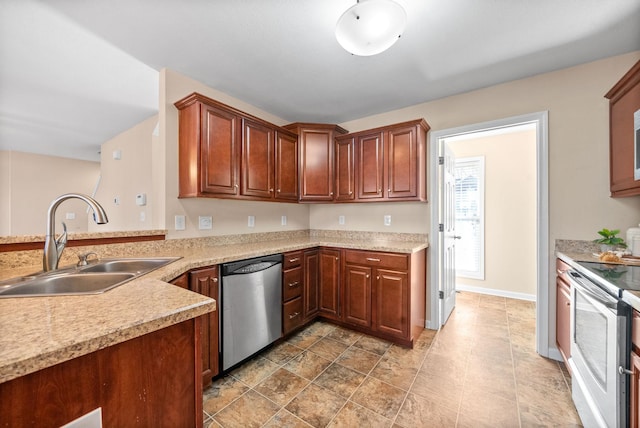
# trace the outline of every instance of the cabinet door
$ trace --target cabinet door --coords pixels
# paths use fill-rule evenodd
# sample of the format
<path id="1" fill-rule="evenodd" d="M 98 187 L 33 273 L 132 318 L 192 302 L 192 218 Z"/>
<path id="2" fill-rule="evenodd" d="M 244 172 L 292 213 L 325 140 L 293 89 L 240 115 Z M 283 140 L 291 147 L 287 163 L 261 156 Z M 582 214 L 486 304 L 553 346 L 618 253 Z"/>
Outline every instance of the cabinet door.
<path id="1" fill-rule="evenodd" d="M 418 165 L 418 144 L 416 127 L 403 127 L 405 128 L 392 129 L 388 131 L 387 151 L 385 159 L 387 163 L 385 170 L 387 171 L 387 193 L 386 197 L 390 199 L 397 198 L 414 198 L 418 196 L 418 173 L 417 169 Z"/>
<path id="2" fill-rule="evenodd" d="M 202 316 L 201 343 L 202 347 L 202 366 L 203 386 L 210 384 L 213 377 L 217 375 L 219 371 L 218 347 L 218 310 Z M 211 297 L 218 301 L 218 267 L 216 266 L 210 268 L 195 270 L 190 273 L 190 287 L 191 291 Z"/>
<path id="3" fill-rule="evenodd" d="M 303 315 L 306 322 L 317 315 L 319 308 L 319 289 L 318 285 L 319 279 L 319 250 L 312 250 L 304 252 L 304 267 L 303 265 L 304 277 L 303 304 Z"/>
<path id="4" fill-rule="evenodd" d="M 178 286 L 185 289 L 189 289 L 189 273 L 185 273 L 169 282 L 172 284 Z"/>
<path id="5" fill-rule="evenodd" d="M 300 200 L 309 201 L 329 201 L 333 200 L 334 194 L 334 155 L 333 132 L 326 130 L 302 129 L 299 134 L 301 179 Z"/>
<path id="6" fill-rule="evenodd" d="M 238 195 L 239 121 L 239 116 L 222 109 L 203 104 L 201 114 L 201 151 L 200 155 L 201 169 L 201 192 L 215 194 Z M 190 173 L 195 174 L 195 170 Z"/>
<path id="7" fill-rule="evenodd" d="M 275 167 L 275 175 L 276 199 L 298 201 L 298 142 L 297 137 L 280 132 L 276 132 Z"/>
<path id="8" fill-rule="evenodd" d="M 557 277 L 556 282 L 556 341 L 559 349 L 566 363 L 570 355 L 570 328 L 571 304 L 570 287 Z"/>
<path id="9" fill-rule="evenodd" d="M 355 200 L 355 161 L 354 157 L 355 153 L 355 139 L 351 136 L 350 138 L 336 139 L 335 148 L 335 157 L 336 179 L 335 187 L 336 191 L 335 200 L 340 201 Z"/>
<path id="10" fill-rule="evenodd" d="M 639 413 L 640 409 L 640 356 L 634 350 L 631 354 L 631 369 L 632 373 L 631 377 L 630 396 L 630 410 L 629 427 L 638 427 L 640 423 L 640 417 Z"/>
<path id="11" fill-rule="evenodd" d="M 409 338 L 409 323 L 410 325 L 408 276 L 406 272 L 402 272 L 380 269 L 378 269 L 374 272 L 375 276 L 375 300 L 374 327 L 377 331 L 403 338 Z"/>
<path id="12" fill-rule="evenodd" d="M 372 269 L 369 267 L 350 265 L 345 265 L 344 278 L 342 285 L 344 289 L 344 302 L 343 307 L 344 321 L 365 327 L 371 327 L 371 281 Z"/>
<path id="13" fill-rule="evenodd" d="M 274 180 L 273 176 L 274 150 L 274 129 L 246 118 L 242 118 L 242 179 L 241 194 L 247 196 L 251 196 L 269 199 L 274 198 Z"/>
<path id="14" fill-rule="evenodd" d="M 340 254 L 339 250 L 321 249 L 319 255 L 319 310 L 322 315 L 336 319 L 340 319 L 340 310 L 339 285 L 340 277 L 339 273 L 340 259 Z"/>
<path id="15" fill-rule="evenodd" d="M 364 135 L 358 137 L 357 147 L 358 153 L 357 157 L 358 171 L 358 199 L 379 199 L 383 198 L 384 147 L 383 132 L 377 132 L 372 134 Z"/>

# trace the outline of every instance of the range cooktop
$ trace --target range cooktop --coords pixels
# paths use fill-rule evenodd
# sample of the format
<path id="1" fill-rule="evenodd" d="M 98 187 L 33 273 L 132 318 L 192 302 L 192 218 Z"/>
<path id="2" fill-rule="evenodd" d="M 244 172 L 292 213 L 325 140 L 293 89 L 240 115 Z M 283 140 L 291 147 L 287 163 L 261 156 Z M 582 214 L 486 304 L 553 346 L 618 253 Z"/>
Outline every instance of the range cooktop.
<path id="1" fill-rule="evenodd" d="M 640 266 L 616 264 L 611 264 L 596 262 L 576 262 L 581 266 L 612 285 L 622 290 L 640 291 Z"/>

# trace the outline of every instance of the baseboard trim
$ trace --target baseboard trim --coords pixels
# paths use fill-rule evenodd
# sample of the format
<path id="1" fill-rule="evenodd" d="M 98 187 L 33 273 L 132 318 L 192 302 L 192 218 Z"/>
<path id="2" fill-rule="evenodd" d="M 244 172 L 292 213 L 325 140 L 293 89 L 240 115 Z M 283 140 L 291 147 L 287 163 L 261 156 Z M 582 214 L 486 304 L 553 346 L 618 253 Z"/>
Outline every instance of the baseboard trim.
<path id="1" fill-rule="evenodd" d="M 521 293 L 487 288 L 471 286 L 463 284 L 456 283 L 456 291 L 463 291 L 474 292 L 476 293 L 497 296 L 516 299 L 521 300 L 531 301 L 536 302 L 536 294 L 531 294 Z"/>

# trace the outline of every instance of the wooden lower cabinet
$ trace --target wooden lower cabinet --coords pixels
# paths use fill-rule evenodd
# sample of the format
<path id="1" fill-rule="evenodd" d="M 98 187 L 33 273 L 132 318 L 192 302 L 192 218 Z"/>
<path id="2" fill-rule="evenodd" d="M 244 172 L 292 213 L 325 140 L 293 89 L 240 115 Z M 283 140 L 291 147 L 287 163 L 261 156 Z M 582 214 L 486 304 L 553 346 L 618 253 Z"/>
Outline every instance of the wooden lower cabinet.
<path id="1" fill-rule="evenodd" d="M 319 314 L 326 318 L 339 320 L 341 318 L 340 307 L 340 250 L 334 249 L 323 249 L 319 250 L 319 282 L 318 286 L 319 292 Z"/>
<path id="2" fill-rule="evenodd" d="M 219 374 L 219 307 L 217 306 L 215 311 L 201 316 L 202 320 L 201 336 L 199 340 L 201 345 L 202 363 L 202 380 L 203 388 L 211 384 L 213 378 Z M 173 284 L 192 291 L 201 294 L 214 298 L 219 306 L 219 292 L 218 265 L 186 272 L 170 282 Z"/>
<path id="3" fill-rule="evenodd" d="M 376 269 L 375 274 L 375 294 L 374 327 L 375 331 L 400 338 L 409 338 L 410 314 L 409 295 L 410 291 L 407 272 L 394 271 L 383 269 Z"/>
<path id="4" fill-rule="evenodd" d="M 556 343 L 564 361 L 566 366 L 570 370 L 568 360 L 570 356 L 571 322 L 571 291 L 569 283 L 563 277 L 566 271 L 571 267 L 558 258 L 556 263 L 556 271 L 557 275 L 556 282 Z"/>
<path id="5" fill-rule="evenodd" d="M 283 298 L 283 332 L 285 335 L 302 325 L 304 319 L 303 308 L 304 277 L 303 266 L 303 256 L 302 251 L 297 251 L 283 254 L 283 290 L 282 294 Z"/>
<path id="6" fill-rule="evenodd" d="M 201 317 L 203 318 L 201 338 L 202 366 L 203 386 L 205 387 L 211 384 L 212 378 L 218 375 L 219 371 L 219 311 L 217 306 L 215 311 L 206 314 Z M 189 283 L 189 289 L 195 292 L 218 300 L 219 291 L 218 266 L 214 266 L 206 268 L 194 270 L 190 272 Z"/>
<path id="7" fill-rule="evenodd" d="M 344 321 L 348 323 L 370 328 L 372 323 L 372 269 L 369 267 L 350 265 L 345 265 L 343 280 L 344 296 Z"/>
<path id="8" fill-rule="evenodd" d="M 319 309 L 319 250 L 316 249 L 304 251 L 303 262 L 304 288 L 303 293 L 303 314 L 305 323 L 313 319 L 317 316 Z"/>
<path id="9" fill-rule="evenodd" d="M 21 427 L 33 426 L 44 427 L 60 427 L 100 407 L 102 412 L 102 427 L 203 427 L 202 379 L 201 375 L 199 342 L 201 318 L 196 318 L 108 347 L 0 384 L 0 426 Z"/>

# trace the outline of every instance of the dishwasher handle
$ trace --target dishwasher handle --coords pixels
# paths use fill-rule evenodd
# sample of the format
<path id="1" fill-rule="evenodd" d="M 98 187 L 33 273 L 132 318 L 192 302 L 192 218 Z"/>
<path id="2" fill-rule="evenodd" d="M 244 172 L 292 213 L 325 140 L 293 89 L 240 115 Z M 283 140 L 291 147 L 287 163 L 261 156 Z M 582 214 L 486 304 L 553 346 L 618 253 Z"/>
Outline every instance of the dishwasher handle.
<path id="1" fill-rule="evenodd" d="M 259 272 L 270 268 L 281 263 L 276 261 L 264 261 L 262 262 L 253 263 L 238 267 L 232 270 L 228 270 L 224 272 L 224 276 L 238 275 L 249 274 Z"/>

